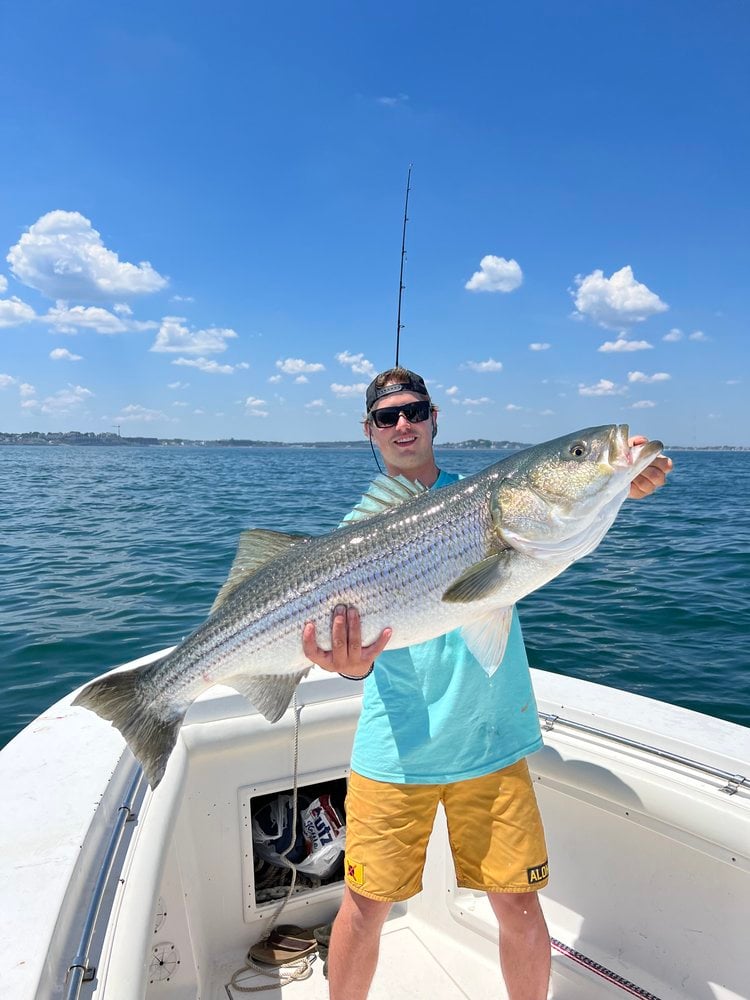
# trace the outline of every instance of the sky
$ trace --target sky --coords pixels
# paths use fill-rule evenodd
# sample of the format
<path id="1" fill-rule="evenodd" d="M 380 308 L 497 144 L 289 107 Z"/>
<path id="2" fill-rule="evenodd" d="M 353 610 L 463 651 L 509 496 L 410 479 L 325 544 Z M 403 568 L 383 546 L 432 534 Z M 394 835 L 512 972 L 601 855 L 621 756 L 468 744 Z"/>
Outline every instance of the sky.
<path id="1" fill-rule="evenodd" d="M 592 425 L 617 422 L 671 445 L 750 445 L 748 346 L 750 249 L 750 6 L 743 0 L 661 0 L 488 3 L 324 3 L 172 2 L 115 4 L 31 1 L 3 7 L 0 84 L 0 432 L 79 430 L 175 438 L 304 441 L 354 440 L 361 434 L 364 389 L 375 373 L 394 364 L 406 173 L 412 164 L 399 361 L 424 376 L 439 410 L 439 443 L 478 438 L 539 442 Z"/>

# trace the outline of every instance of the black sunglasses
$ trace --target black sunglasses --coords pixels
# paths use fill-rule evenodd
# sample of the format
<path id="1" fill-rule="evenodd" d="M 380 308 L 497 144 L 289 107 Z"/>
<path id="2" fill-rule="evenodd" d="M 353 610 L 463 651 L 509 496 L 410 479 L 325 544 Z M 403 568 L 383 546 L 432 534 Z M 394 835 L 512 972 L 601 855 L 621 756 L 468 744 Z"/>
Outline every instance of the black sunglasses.
<path id="1" fill-rule="evenodd" d="M 369 419 L 379 428 L 395 427 L 401 414 L 411 423 L 417 423 L 427 420 L 431 412 L 431 404 L 428 399 L 403 404 L 399 406 L 384 407 L 370 412 Z"/>

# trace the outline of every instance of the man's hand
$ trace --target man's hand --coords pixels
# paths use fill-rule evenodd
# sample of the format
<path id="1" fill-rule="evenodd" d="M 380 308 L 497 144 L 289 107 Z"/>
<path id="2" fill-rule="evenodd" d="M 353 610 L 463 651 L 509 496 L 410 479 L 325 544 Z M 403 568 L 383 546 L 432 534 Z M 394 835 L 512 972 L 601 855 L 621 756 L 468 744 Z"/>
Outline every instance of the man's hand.
<path id="1" fill-rule="evenodd" d="M 383 650 L 392 636 L 392 628 L 385 628 L 374 642 L 367 646 L 362 647 L 360 617 L 356 608 L 339 605 L 334 610 L 331 629 L 331 651 L 323 650 L 317 644 L 315 622 L 307 622 L 304 627 L 302 643 L 305 656 L 315 664 L 331 672 L 340 673 L 353 678 L 364 677 L 369 671 L 374 660 Z"/>
<path id="2" fill-rule="evenodd" d="M 673 467 L 672 460 L 665 456 L 659 456 L 632 481 L 628 497 L 635 499 L 640 499 L 650 494 L 665 484 L 667 476 Z M 643 436 L 634 436 L 629 439 L 629 446 L 636 446 L 646 443 L 648 439 Z"/>

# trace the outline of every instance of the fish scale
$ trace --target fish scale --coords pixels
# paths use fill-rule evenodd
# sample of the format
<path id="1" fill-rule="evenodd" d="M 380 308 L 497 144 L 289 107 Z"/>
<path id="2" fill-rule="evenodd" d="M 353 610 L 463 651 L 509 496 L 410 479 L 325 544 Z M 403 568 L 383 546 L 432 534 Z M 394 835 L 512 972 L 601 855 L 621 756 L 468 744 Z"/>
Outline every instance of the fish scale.
<path id="1" fill-rule="evenodd" d="M 633 479 L 662 448 L 660 441 L 631 449 L 625 424 L 583 430 L 513 455 L 472 476 L 432 492 L 401 478 L 378 477 L 344 526 L 316 539 L 258 530 L 243 533 L 235 563 L 208 619 L 165 658 L 144 667 L 110 674 L 85 686 L 73 703 L 95 711 L 119 727 L 155 788 L 161 779 L 188 705 L 213 684 L 225 682 L 247 696 L 271 723 L 280 718 L 310 665 L 301 648 L 304 623 L 314 621 L 320 647 L 329 649 L 331 617 L 336 605 L 356 606 L 360 614 L 363 646 L 371 644 L 386 626 L 394 630 L 388 648 L 406 647 L 460 627 L 471 652 L 489 675 L 501 664 L 514 603 L 558 574 L 597 545 L 613 521 Z"/>

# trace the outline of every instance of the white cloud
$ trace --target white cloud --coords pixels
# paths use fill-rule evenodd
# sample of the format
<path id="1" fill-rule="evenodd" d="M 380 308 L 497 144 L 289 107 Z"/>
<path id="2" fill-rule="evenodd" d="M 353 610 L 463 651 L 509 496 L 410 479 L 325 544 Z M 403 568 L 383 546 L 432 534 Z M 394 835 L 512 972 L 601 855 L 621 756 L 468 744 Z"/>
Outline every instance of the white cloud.
<path id="1" fill-rule="evenodd" d="M 725 384 L 728 385 L 736 385 L 741 384 L 741 380 L 739 379 L 728 379 L 730 380 L 726 380 Z"/>
<path id="2" fill-rule="evenodd" d="M 467 361 L 462 367 L 468 368 L 476 372 L 482 373 L 495 372 L 501 371 L 503 367 L 502 363 L 491 358 L 481 362 Z"/>
<path id="3" fill-rule="evenodd" d="M 244 404 L 247 415 L 257 417 L 268 417 L 268 411 L 261 409 L 267 405 L 266 401 L 249 395 L 246 399 Z"/>
<path id="4" fill-rule="evenodd" d="M 77 361 L 82 360 L 82 356 L 71 353 L 70 351 L 64 348 L 56 348 L 50 352 L 49 357 L 53 360 L 58 361 L 62 360 L 71 361 Z"/>
<path id="5" fill-rule="evenodd" d="M 15 377 L 8 374 L 0 373 L 0 389 L 4 389 L 10 386 L 18 384 L 18 379 Z"/>
<path id="6" fill-rule="evenodd" d="M 36 315 L 33 309 L 17 297 L 14 296 L 9 299 L 0 299 L 0 328 L 17 326 L 35 319 Z"/>
<path id="7" fill-rule="evenodd" d="M 122 319 L 102 307 L 88 307 L 80 306 L 68 307 L 66 302 L 59 299 L 55 306 L 50 308 L 47 314 L 39 318 L 61 333 L 75 333 L 80 328 L 93 330 L 98 333 L 107 334 L 118 334 L 124 332 L 128 329 Z"/>
<path id="8" fill-rule="evenodd" d="M 170 301 L 179 302 L 192 303 L 195 301 L 193 296 L 184 296 L 176 294 L 171 297 Z"/>
<path id="9" fill-rule="evenodd" d="M 604 353 L 613 352 L 630 352 L 648 349 L 652 349 L 653 345 L 644 340 L 628 340 L 623 337 L 619 337 L 615 342 L 610 341 L 604 342 L 597 350 Z"/>
<path id="10" fill-rule="evenodd" d="M 69 384 L 67 388 L 45 398 L 41 404 L 41 412 L 54 415 L 63 415 L 71 412 L 76 409 L 88 399 L 94 396 L 93 392 L 81 386 Z"/>
<path id="11" fill-rule="evenodd" d="M 469 406 L 482 405 L 488 404 L 492 402 L 491 398 L 485 397 L 481 397 L 477 398 L 466 398 L 461 401 L 463 405 Z"/>
<path id="12" fill-rule="evenodd" d="M 522 270 L 519 265 L 514 259 L 506 260 L 505 258 L 492 255 L 485 255 L 480 262 L 480 270 L 474 273 L 464 286 L 467 290 L 474 291 L 499 292 L 511 292 L 520 286 L 523 280 Z"/>
<path id="13" fill-rule="evenodd" d="M 122 410 L 115 419 L 120 423 L 137 422 L 141 422 L 150 423 L 156 421 L 170 421 L 174 419 L 169 417 L 164 412 L 147 408 L 139 404 L 130 404 L 122 409 Z"/>
<path id="14" fill-rule="evenodd" d="M 547 343 L 529 343 L 529 349 L 536 352 L 545 351 L 551 348 L 551 344 Z"/>
<path id="15" fill-rule="evenodd" d="M 278 383 L 283 381 L 283 377 L 278 374 L 268 377 L 267 381 L 272 384 Z"/>
<path id="16" fill-rule="evenodd" d="M 505 410 L 509 412 L 519 411 L 523 409 L 521 406 L 511 403 L 510 403 L 505 406 Z"/>
<path id="17" fill-rule="evenodd" d="M 53 299 L 92 300 L 111 299 L 116 297 L 157 292 L 167 286 L 167 281 L 146 261 L 137 265 L 120 261 L 118 255 L 104 246 L 100 235 L 81 213 L 55 210 L 38 219 L 10 250 L 7 256 L 13 274 L 24 284 Z"/>
<path id="18" fill-rule="evenodd" d="M 345 385 L 333 382 L 330 386 L 332 393 L 339 398 L 343 398 L 362 397 L 363 403 L 367 387 L 367 383 L 358 383 L 349 385 Z"/>
<path id="19" fill-rule="evenodd" d="M 406 94 L 401 93 L 396 96 L 383 96 L 376 98 L 376 103 L 386 107 L 395 107 L 408 102 L 409 98 Z"/>
<path id="20" fill-rule="evenodd" d="M 315 399 L 305 404 L 305 408 L 314 409 L 321 408 L 325 407 L 325 403 L 323 399 Z"/>
<path id="21" fill-rule="evenodd" d="M 362 353 L 352 354 L 347 351 L 343 351 L 336 355 L 336 359 L 340 364 L 350 367 L 354 373 L 366 376 L 370 378 L 374 378 L 377 372 L 374 366 Z"/>
<path id="22" fill-rule="evenodd" d="M 238 334 L 234 330 L 211 327 L 206 329 L 192 330 L 184 325 L 185 319 L 181 317 L 169 316 L 163 318 L 155 341 L 150 350 L 155 352 L 172 353 L 205 354 L 220 353 L 227 349 L 227 340 L 237 338 Z"/>
<path id="23" fill-rule="evenodd" d="M 671 379 L 671 375 L 665 372 L 657 372 L 650 376 L 640 371 L 628 372 L 628 381 L 631 383 L 644 383 L 646 384 L 666 381 Z"/>
<path id="24" fill-rule="evenodd" d="M 540 415 L 543 416 L 550 416 L 555 415 L 555 411 L 551 409 L 547 409 L 540 411 Z"/>
<path id="25" fill-rule="evenodd" d="M 606 278 L 600 268 L 585 277 L 576 276 L 577 292 L 570 291 L 575 297 L 576 317 L 588 319 L 606 328 L 620 329 L 645 320 L 652 316 L 667 310 L 668 306 L 657 295 L 635 279 L 631 267 L 627 265 Z"/>
<path id="26" fill-rule="evenodd" d="M 454 385 L 445 390 L 445 395 L 449 397 L 453 397 L 459 393 L 459 388 Z"/>
<path id="27" fill-rule="evenodd" d="M 297 384 L 305 384 L 309 382 L 308 376 L 304 375 L 299 375 L 293 380 Z"/>
<path id="28" fill-rule="evenodd" d="M 702 330 L 697 330 L 689 335 L 688 339 L 692 341 L 701 342 L 706 342 L 710 339 Z"/>
<path id="29" fill-rule="evenodd" d="M 4 293 L 8 287 L 8 282 L 5 276 L 0 274 L 0 293 Z"/>
<path id="30" fill-rule="evenodd" d="M 627 391 L 626 388 L 618 387 L 612 380 L 600 379 L 598 383 L 588 386 L 580 384 L 578 390 L 580 395 L 585 396 L 605 396 L 622 394 Z"/>
<path id="31" fill-rule="evenodd" d="M 200 357 L 195 359 L 179 358 L 172 361 L 173 365 L 192 367 L 209 374 L 232 374 L 237 371 L 250 368 L 249 364 L 242 362 L 234 366 L 229 364 L 221 365 L 213 359 L 210 360 L 204 357 Z"/>
<path id="32" fill-rule="evenodd" d="M 302 359 L 291 358 L 276 360 L 276 367 L 285 374 L 293 375 L 317 373 L 325 370 L 325 366 L 320 363 L 315 363 L 307 362 Z"/>
<path id="33" fill-rule="evenodd" d="M 654 401 L 648 400 L 641 400 L 633 403 L 631 408 L 636 409 L 640 409 L 653 408 L 657 405 Z"/>
<path id="34" fill-rule="evenodd" d="M 185 383 L 180 381 L 176 381 L 167 384 L 167 388 L 171 390 L 180 390 L 188 388 L 190 385 L 190 383 Z"/>
<path id="35" fill-rule="evenodd" d="M 113 312 L 119 315 L 126 316 L 131 316 L 133 312 L 132 308 L 128 305 L 124 303 L 118 303 L 113 306 Z"/>
<path id="36" fill-rule="evenodd" d="M 683 339 L 684 335 L 682 331 L 678 328 L 672 328 L 662 339 L 666 342 L 678 342 Z"/>
<path id="37" fill-rule="evenodd" d="M 183 401 L 174 401 L 172 404 L 173 407 L 185 408 L 189 405 L 187 402 Z"/>
<path id="38" fill-rule="evenodd" d="M 32 397 L 36 395 L 36 388 L 32 384 L 28 383 L 22 383 L 19 387 L 19 393 L 22 398 L 27 398 Z"/>

